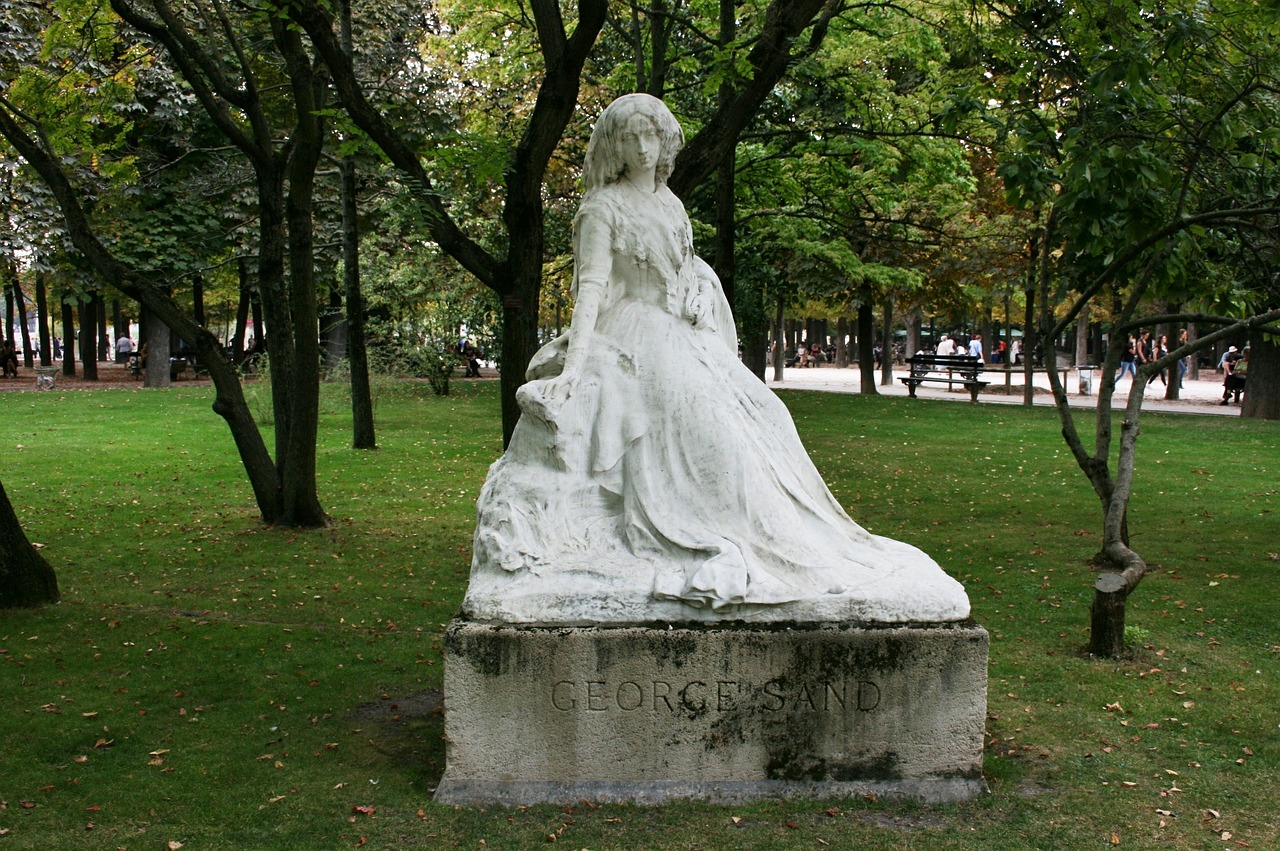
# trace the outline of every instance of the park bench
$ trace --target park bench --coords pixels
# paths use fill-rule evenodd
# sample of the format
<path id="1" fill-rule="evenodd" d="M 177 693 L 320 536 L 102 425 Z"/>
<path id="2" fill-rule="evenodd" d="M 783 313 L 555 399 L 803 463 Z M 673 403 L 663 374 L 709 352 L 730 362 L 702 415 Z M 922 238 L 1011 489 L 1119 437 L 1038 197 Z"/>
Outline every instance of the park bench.
<path id="1" fill-rule="evenodd" d="M 979 375 L 984 368 L 980 358 L 967 355 L 930 355 L 918 354 L 905 359 L 910 369 L 910 375 L 899 378 L 908 388 L 909 396 L 916 398 L 916 389 L 921 383 L 934 382 L 947 384 L 950 390 L 957 383 L 961 384 L 970 392 L 972 401 L 977 402 L 979 391 L 988 386 L 989 382 L 980 380 Z"/>

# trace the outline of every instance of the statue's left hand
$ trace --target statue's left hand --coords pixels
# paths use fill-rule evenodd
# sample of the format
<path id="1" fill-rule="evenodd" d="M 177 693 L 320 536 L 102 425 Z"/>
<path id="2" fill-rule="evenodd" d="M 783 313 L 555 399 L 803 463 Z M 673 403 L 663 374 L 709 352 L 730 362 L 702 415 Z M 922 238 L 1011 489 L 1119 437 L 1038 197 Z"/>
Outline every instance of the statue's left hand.
<path id="1" fill-rule="evenodd" d="M 689 299 L 685 307 L 685 315 L 692 323 L 695 327 L 702 327 L 707 325 L 710 321 L 710 315 L 707 300 L 702 293 L 695 293 Z"/>
<path id="2" fill-rule="evenodd" d="M 556 421 L 563 407 L 572 395 L 577 376 L 576 372 L 531 381 L 521 386 L 517 392 L 517 401 L 522 411 L 549 423 Z"/>

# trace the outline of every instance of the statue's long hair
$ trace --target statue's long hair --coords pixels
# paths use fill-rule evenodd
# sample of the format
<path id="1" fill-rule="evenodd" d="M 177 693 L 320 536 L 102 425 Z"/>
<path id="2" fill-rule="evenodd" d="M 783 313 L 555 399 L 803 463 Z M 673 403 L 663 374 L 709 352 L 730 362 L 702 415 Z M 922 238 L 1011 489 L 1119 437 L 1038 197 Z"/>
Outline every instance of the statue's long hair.
<path id="1" fill-rule="evenodd" d="M 671 174 L 676 156 L 684 144 L 683 130 L 663 101 L 648 94 L 637 93 L 620 97 L 612 102 L 599 117 L 592 132 L 584 162 L 583 175 L 585 190 L 590 191 L 615 182 L 624 175 L 625 165 L 619 151 L 619 143 L 632 116 L 643 116 L 652 123 L 659 137 L 660 149 L 655 176 L 658 185 L 664 185 Z"/>

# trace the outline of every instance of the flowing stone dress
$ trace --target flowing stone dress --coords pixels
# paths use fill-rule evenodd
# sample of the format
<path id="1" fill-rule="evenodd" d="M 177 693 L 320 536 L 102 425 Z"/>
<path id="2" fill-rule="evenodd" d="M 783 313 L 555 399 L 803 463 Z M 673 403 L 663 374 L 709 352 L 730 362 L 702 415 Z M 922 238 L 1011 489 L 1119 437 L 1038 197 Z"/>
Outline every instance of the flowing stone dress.
<path id="1" fill-rule="evenodd" d="M 694 255 L 691 226 L 681 202 L 663 185 L 650 194 L 622 180 L 587 193 L 575 224 L 576 283 L 592 273 L 581 265 L 593 253 L 581 243 L 586 221 L 608 236 L 611 259 L 593 330 L 576 328 L 539 351 L 517 396 L 523 414 L 507 451 L 491 468 L 480 497 L 471 582 L 462 610 L 472 619 L 507 623 L 570 624 L 727 620 L 764 621 L 929 622 L 961 620 L 970 614 L 964 589 L 923 552 L 906 544 L 872 535 L 850 520 L 806 455 L 786 406 L 740 361 L 728 303 L 711 268 Z M 591 333 L 585 364 L 573 376 L 561 375 L 569 334 Z"/>

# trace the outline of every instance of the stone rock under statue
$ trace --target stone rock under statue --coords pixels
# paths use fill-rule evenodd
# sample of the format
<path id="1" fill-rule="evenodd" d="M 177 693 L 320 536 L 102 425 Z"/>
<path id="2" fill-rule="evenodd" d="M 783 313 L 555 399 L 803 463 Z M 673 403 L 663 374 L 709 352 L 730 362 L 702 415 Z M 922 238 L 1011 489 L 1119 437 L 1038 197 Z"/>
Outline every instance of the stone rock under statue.
<path id="1" fill-rule="evenodd" d="M 537 352 L 517 399 L 523 413 L 506 453 L 491 469 L 479 500 L 473 567 L 463 615 L 481 622 L 536 624 L 646 623 L 656 620 L 831 621 L 869 623 L 944 622 L 967 618 L 970 608 L 964 589 L 919 548 L 868 533 L 850 519 L 825 485 L 800 442 L 788 410 L 740 360 L 730 309 L 712 268 L 694 254 L 691 225 L 682 204 L 665 184 L 683 139 L 680 127 L 662 102 L 645 94 L 615 100 L 601 116 L 586 154 L 583 197 L 574 228 L 574 314 L 569 331 Z"/>

